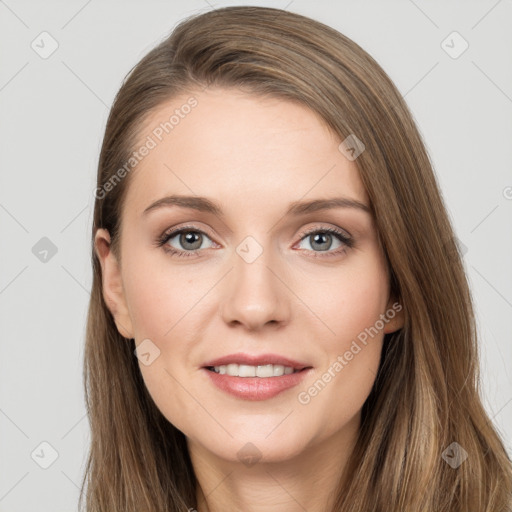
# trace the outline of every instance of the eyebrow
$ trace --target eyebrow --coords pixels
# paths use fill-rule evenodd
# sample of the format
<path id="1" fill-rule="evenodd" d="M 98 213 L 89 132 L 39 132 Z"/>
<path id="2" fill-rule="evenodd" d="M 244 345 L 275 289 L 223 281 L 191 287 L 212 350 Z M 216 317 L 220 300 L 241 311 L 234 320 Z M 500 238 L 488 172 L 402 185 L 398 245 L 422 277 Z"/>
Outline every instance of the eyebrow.
<path id="1" fill-rule="evenodd" d="M 351 208 L 361 210 L 367 213 L 371 214 L 371 208 L 364 203 L 355 199 L 344 197 L 338 197 L 327 199 L 318 199 L 306 201 L 297 201 L 291 203 L 285 215 L 297 216 L 315 212 L 338 208 Z M 165 207 L 169 207 L 176 206 L 213 214 L 222 218 L 223 213 L 219 204 L 205 197 L 196 196 L 172 195 L 157 200 L 151 204 L 143 211 L 143 215 L 147 215 L 150 212 Z"/>

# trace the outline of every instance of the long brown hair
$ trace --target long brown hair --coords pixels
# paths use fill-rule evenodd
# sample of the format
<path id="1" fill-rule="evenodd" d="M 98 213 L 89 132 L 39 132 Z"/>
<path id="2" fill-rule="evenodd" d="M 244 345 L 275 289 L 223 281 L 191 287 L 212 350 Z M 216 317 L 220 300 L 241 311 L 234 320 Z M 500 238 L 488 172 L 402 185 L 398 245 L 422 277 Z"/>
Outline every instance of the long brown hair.
<path id="1" fill-rule="evenodd" d="M 353 133 L 366 147 L 355 161 L 371 201 L 377 227 L 390 270 L 392 291 L 404 307 L 405 323 L 401 330 L 385 336 L 380 367 L 373 389 L 363 407 L 359 437 L 336 492 L 333 511 L 346 512 L 460 512 L 511 512 L 512 466 L 503 443 L 481 403 L 476 330 L 471 296 L 456 242 L 425 146 L 402 96 L 376 61 L 353 41 L 328 26 L 297 14 L 273 8 L 241 6 L 220 9 L 187 18 L 131 70 L 115 98 L 107 124 L 99 161 L 92 241 L 93 282 L 87 324 L 84 368 L 85 394 L 91 429 L 91 441 L 79 506 L 85 501 L 88 512 L 170 512 L 196 507 L 196 480 L 183 434 L 164 418 L 146 390 L 134 352 L 135 343 L 119 333 L 103 297 L 101 267 L 94 250 L 94 235 L 99 227 L 110 232 L 114 254 L 120 259 L 119 238 L 122 206 L 131 177 L 130 172 L 120 173 L 142 136 L 145 117 L 176 95 L 207 87 L 235 87 L 242 91 L 300 102 L 318 114 L 342 140 Z M 460 465 L 449 464 L 456 457 L 468 456 Z"/>

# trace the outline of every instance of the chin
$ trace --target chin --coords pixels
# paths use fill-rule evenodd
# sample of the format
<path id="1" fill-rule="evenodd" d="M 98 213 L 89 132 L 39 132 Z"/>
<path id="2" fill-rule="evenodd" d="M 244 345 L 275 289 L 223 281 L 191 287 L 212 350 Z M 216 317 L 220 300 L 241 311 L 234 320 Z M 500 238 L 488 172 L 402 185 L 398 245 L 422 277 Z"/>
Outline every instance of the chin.
<path id="1" fill-rule="evenodd" d="M 259 435 L 252 433 L 244 435 L 233 432 L 234 439 L 224 445 L 220 445 L 216 442 L 213 446 L 209 443 L 204 446 L 217 456 L 230 462 L 241 463 L 247 467 L 251 467 L 257 463 L 277 463 L 290 460 L 300 455 L 307 447 L 307 443 L 298 436 L 292 436 L 285 430 L 282 436 L 276 435 L 276 432 L 272 433 L 267 438 L 267 433 Z"/>

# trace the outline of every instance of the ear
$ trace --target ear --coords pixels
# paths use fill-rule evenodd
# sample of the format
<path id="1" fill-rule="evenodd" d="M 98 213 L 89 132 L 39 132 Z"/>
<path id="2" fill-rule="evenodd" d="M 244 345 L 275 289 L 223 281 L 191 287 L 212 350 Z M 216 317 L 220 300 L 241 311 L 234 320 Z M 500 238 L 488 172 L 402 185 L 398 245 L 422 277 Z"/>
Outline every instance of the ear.
<path id="1" fill-rule="evenodd" d="M 388 303 L 386 310 L 385 315 L 389 320 L 385 324 L 383 331 L 385 333 L 392 333 L 402 328 L 404 324 L 404 309 L 402 304 L 400 300 L 392 296 L 391 296 Z"/>
<path id="2" fill-rule="evenodd" d="M 95 251 L 102 268 L 102 291 L 104 300 L 113 316 L 119 333 L 124 337 L 129 339 L 134 338 L 132 322 L 130 317 L 125 298 L 120 266 L 110 246 L 111 239 L 108 230 L 102 228 L 97 230 L 94 241 Z"/>

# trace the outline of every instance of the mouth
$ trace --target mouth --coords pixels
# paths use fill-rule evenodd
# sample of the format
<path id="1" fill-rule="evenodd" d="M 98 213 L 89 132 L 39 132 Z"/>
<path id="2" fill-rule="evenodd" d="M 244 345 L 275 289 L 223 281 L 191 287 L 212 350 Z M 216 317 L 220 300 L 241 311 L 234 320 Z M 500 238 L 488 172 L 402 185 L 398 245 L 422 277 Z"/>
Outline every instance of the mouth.
<path id="1" fill-rule="evenodd" d="M 311 367 L 296 368 L 277 364 L 251 365 L 231 363 L 231 364 L 215 366 L 207 366 L 206 369 L 221 375 L 226 375 L 234 377 L 243 377 L 241 378 L 254 377 L 265 378 L 278 377 L 300 372 Z"/>
<path id="2" fill-rule="evenodd" d="M 206 367 L 201 370 L 210 378 L 208 380 L 218 389 L 238 399 L 253 401 L 260 401 L 270 399 L 286 391 L 296 387 L 307 378 L 308 374 L 311 370 L 311 367 L 305 367 L 301 369 L 295 369 L 291 367 L 284 373 L 285 366 L 271 364 L 254 366 L 232 364 L 226 365 L 226 373 L 222 374 L 220 366 L 217 373 L 215 367 Z M 279 375 L 270 375 L 270 371 L 277 373 Z"/>
<path id="3" fill-rule="evenodd" d="M 279 377 L 303 371 L 312 367 L 304 362 L 300 362 L 277 354 L 264 354 L 254 355 L 243 353 L 236 353 L 207 361 L 203 366 L 203 368 L 221 375 L 236 377 L 248 378 L 252 377 L 265 378 Z"/>
<path id="4" fill-rule="evenodd" d="M 226 356 L 207 362 L 202 368 L 210 378 L 209 380 L 219 389 L 240 399 L 249 400 L 262 400 L 269 399 L 283 392 L 296 386 L 305 379 L 309 372 L 313 367 L 309 365 L 284 357 L 273 354 L 254 356 L 239 353 Z"/>

